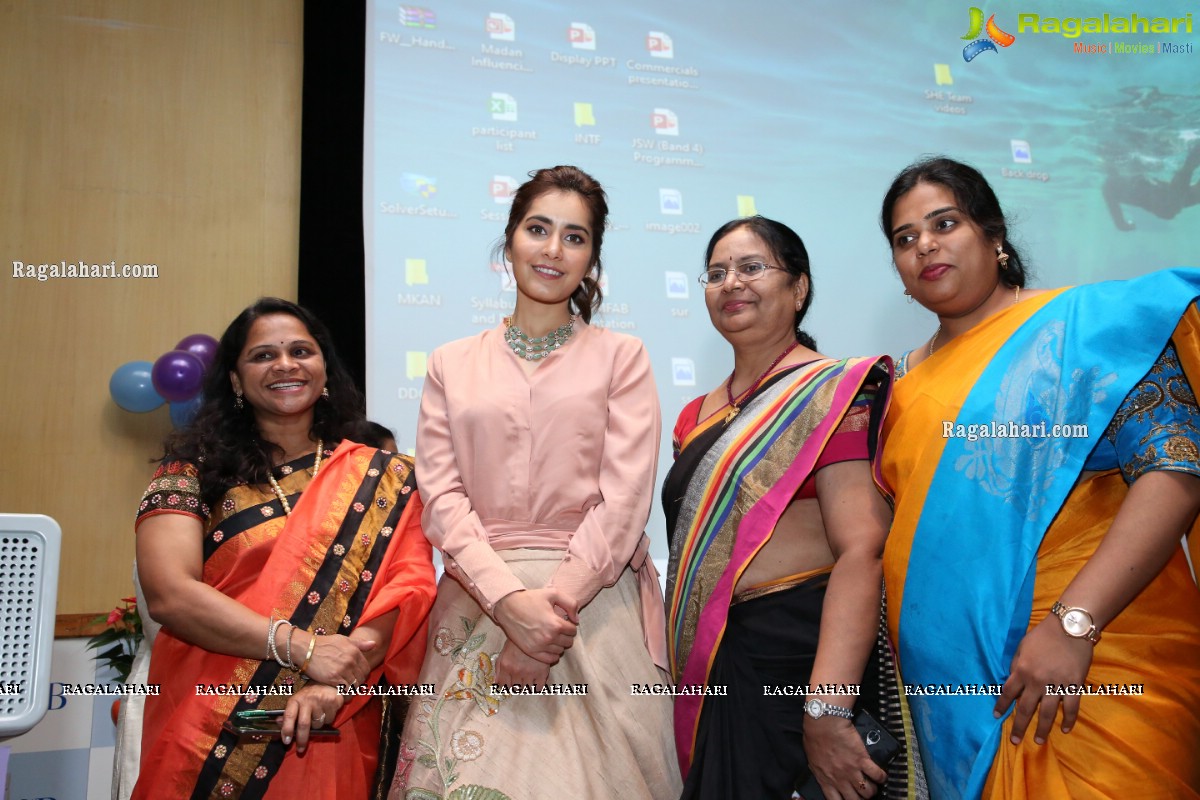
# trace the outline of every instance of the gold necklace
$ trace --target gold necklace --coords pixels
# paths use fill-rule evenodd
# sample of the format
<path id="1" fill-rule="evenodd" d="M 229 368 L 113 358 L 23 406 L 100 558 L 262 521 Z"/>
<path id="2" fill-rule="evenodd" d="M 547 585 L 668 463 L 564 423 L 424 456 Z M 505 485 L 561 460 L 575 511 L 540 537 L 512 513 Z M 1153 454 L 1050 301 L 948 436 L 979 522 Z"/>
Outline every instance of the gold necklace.
<path id="1" fill-rule="evenodd" d="M 273 475 L 269 471 L 268 476 L 268 481 L 274 493 L 280 502 L 286 516 L 290 516 L 291 512 L 290 505 L 284 493 Z M 323 440 L 318 439 L 312 475 L 315 480 L 321 465 L 323 454 Z"/>
<path id="2" fill-rule="evenodd" d="M 934 351 L 934 346 L 936 341 L 942 330 L 940 323 L 928 346 L 927 357 L 933 356 Z M 1016 286 L 1015 289 L 1013 305 L 1019 304 L 1020 286 Z"/>

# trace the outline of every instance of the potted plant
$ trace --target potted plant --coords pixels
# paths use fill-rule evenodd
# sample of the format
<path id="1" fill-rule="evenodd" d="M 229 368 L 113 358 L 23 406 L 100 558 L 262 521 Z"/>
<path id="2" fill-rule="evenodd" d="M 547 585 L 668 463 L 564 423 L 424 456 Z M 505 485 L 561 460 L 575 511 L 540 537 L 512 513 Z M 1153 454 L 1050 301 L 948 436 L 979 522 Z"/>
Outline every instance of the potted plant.
<path id="1" fill-rule="evenodd" d="M 122 605 L 117 606 L 105 616 L 100 616 L 95 619 L 96 623 L 105 622 L 105 627 L 103 631 L 89 639 L 87 649 L 99 651 L 92 657 L 103 666 L 110 667 L 116 674 L 118 683 L 127 683 L 132 667 L 134 656 L 143 637 L 142 622 L 134 596 L 121 599 Z M 113 703 L 111 712 L 114 724 L 116 723 L 120 700 Z"/>

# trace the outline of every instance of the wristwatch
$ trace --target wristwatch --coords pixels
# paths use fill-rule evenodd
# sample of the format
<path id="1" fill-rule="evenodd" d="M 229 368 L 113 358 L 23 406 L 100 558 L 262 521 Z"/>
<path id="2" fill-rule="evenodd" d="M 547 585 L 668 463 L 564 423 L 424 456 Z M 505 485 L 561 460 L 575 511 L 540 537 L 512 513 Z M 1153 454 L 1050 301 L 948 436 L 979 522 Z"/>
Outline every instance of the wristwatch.
<path id="1" fill-rule="evenodd" d="M 1100 640 L 1101 635 L 1090 613 L 1083 608 L 1066 606 L 1060 602 L 1056 602 L 1050 612 L 1059 617 L 1064 631 L 1071 637 L 1085 639 L 1095 644 Z"/>
<path id="2" fill-rule="evenodd" d="M 815 697 L 806 701 L 804 705 L 805 712 L 810 718 L 817 719 L 827 715 L 836 716 L 849 720 L 853 718 L 853 714 L 852 710 L 841 706 L 827 703 Z"/>

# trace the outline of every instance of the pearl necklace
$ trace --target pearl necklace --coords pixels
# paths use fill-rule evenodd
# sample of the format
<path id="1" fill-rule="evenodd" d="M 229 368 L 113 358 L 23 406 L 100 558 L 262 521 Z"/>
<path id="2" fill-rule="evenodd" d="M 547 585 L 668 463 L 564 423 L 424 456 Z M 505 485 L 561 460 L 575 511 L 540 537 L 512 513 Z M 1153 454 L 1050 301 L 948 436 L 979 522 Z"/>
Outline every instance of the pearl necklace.
<path id="1" fill-rule="evenodd" d="M 284 493 L 273 475 L 269 471 L 268 476 L 268 481 L 274 493 L 278 499 L 286 515 L 290 517 L 291 511 L 290 505 Z M 323 440 L 318 439 L 312 475 L 315 480 L 321 465 L 323 454 Z"/>
<path id="2" fill-rule="evenodd" d="M 504 318 L 505 329 L 504 338 L 507 345 L 519 358 L 528 361 L 536 361 L 544 358 L 567 343 L 574 333 L 575 316 L 573 314 L 566 323 L 542 337 L 530 338 L 514 323 L 511 316 Z"/>
<path id="3" fill-rule="evenodd" d="M 754 382 L 750 387 L 735 399 L 732 393 L 732 382 L 736 370 L 732 372 L 726 383 L 727 403 L 731 408 L 725 418 L 726 425 L 733 420 L 741 410 L 740 404 L 753 393 L 767 376 L 800 342 L 796 341 L 783 350 L 768 367 Z"/>

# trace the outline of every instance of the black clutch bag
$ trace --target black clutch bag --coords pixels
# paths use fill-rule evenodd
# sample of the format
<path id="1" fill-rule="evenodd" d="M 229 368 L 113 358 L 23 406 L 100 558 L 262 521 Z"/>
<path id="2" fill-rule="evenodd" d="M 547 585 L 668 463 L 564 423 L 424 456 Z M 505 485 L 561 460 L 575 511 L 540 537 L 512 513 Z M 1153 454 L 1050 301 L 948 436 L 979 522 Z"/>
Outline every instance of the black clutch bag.
<path id="1" fill-rule="evenodd" d="M 901 749 L 901 744 L 895 737 L 866 711 L 860 708 L 854 715 L 852 722 L 873 762 L 884 768 L 898 755 Z M 825 796 L 816 778 L 810 771 L 804 783 L 796 788 L 798 792 L 804 800 L 824 800 Z"/>

